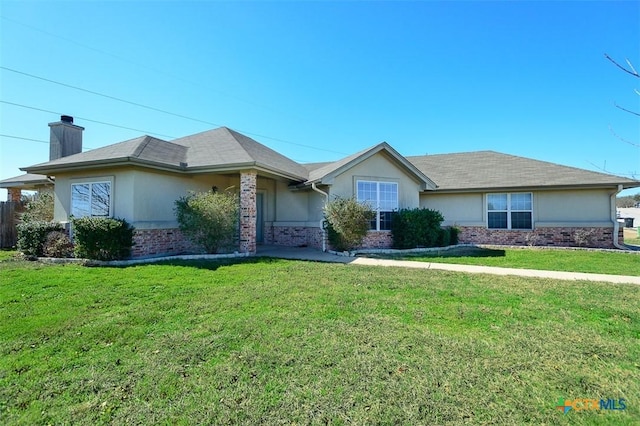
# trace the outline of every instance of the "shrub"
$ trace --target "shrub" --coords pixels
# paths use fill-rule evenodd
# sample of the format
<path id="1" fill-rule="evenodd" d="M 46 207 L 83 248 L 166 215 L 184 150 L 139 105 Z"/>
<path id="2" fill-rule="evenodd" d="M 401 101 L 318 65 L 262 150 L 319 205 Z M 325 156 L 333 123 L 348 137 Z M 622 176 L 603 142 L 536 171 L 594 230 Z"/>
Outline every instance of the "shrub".
<path id="1" fill-rule="evenodd" d="M 450 240 L 449 245 L 457 245 L 459 242 L 459 236 L 460 230 L 457 226 L 453 226 L 448 227 L 448 228 L 450 235 Z"/>
<path id="2" fill-rule="evenodd" d="M 17 243 L 18 250 L 28 256 L 43 256 L 44 254 L 43 250 L 46 240 L 48 234 L 53 231 L 62 231 L 63 229 L 61 225 L 53 222 L 39 221 L 30 221 L 28 222 L 24 222 L 17 225 L 18 236 Z"/>
<path id="3" fill-rule="evenodd" d="M 457 245 L 458 241 L 459 229 L 455 227 L 443 227 L 445 228 L 440 228 L 437 242 L 437 246 L 444 247 L 452 245 Z"/>
<path id="4" fill-rule="evenodd" d="M 44 256 L 49 257 L 63 258 L 72 257 L 74 249 L 73 244 L 66 233 L 58 231 L 52 231 L 47 234 L 43 247 L 43 252 Z"/>
<path id="5" fill-rule="evenodd" d="M 193 242 L 203 247 L 207 253 L 215 253 L 219 250 L 233 245 L 233 240 L 238 228 L 239 214 L 239 204 L 237 195 L 230 192 L 210 192 L 191 193 L 175 201 L 174 209 L 179 226 L 184 235 Z"/>
<path id="6" fill-rule="evenodd" d="M 391 229 L 392 231 L 393 244 L 395 248 L 404 249 L 419 247 L 433 247 L 439 245 L 444 245 L 445 242 L 450 242 L 452 236 L 451 231 L 444 233 L 440 225 L 444 219 L 442 215 L 439 211 L 427 209 L 417 209 L 402 209 L 393 214 Z M 457 231 L 455 237 L 457 242 Z"/>
<path id="7" fill-rule="evenodd" d="M 336 197 L 334 200 L 326 204 L 324 208 L 324 214 L 328 224 L 327 228 L 329 241 L 331 246 L 338 251 L 349 250 L 359 246 L 366 235 L 370 227 L 370 222 L 375 218 L 375 213 L 369 205 L 360 203 L 353 198 L 346 198 Z"/>
<path id="8" fill-rule="evenodd" d="M 134 228 L 123 219 L 117 219 L 98 217 L 84 217 L 80 218 L 72 218 L 71 220 L 75 243 L 74 253 L 76 257 L 105 261 L 112 260 L 126 259 L 130 256 L 133 243 L 133 238 Z"/>
<path id="9" fill-rule="evenodd" d="M 25 210 L 21 215 L 21 222 L 52 222 L 54 215 L 54 194 L 50 191 L 44 191 L 37 194 L 34 199 L 31 200 L 26 203 Z"/>

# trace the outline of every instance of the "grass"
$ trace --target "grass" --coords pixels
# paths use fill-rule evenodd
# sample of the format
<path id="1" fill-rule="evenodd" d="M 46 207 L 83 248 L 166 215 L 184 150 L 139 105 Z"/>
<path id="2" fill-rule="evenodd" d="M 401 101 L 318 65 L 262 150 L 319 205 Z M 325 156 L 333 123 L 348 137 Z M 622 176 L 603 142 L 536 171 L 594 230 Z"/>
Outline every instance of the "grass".
<path id="1" fill-rule="evenodd" d="M 514 268 L 579 272 L 640 276 L 640 253 L 610 252 L 596 251 L 540 249 L 534 248 L 496 249 L 469 247 L 462 247 L 454 249 L 422 253 L 395 255 L 366 255 L 370 257 L 380 257 L 430 262 L 478 265 Z"/>
<path id="2" fill-rule="evenodd" d="M 0 263 L 0 424 L 415 424 L 638 424 L 640 417 L 640 290 L 639 286 L 575 282 L 264 259 L 231 262 L 181 262 L 120 268 L 89 268 L 72 265 L 53 265 L 7 260 Z M 626 399 L 626 411 L 559 412 L 555 407 L 559 398 Z"/>
<path id="3" fill-rule="evenodd" d="M 638 234 L 637 229 L 631 228 L 625 228 L 624 231 L 624 243 L 628 245 L 640 246 L 640 234 Z"/>

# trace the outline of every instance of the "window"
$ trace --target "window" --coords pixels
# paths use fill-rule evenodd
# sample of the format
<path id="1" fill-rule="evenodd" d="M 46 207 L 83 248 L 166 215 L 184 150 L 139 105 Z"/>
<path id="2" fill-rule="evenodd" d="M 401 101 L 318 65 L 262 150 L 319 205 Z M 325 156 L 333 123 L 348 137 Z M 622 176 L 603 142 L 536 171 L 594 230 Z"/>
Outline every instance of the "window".
<path id="1" fill-rule="evenodd" d="M 487 194 L 487 224 L 489 229 L 532 229 L 532 193 L 506 193 L 504 194 Z"/>
<path id="2" fill-rule="evenodd" d="M 111 182 L 93 182 L 91 183 L 80 183 L 71 185 L 71 214 L 75 217 L 93 216 L 102 217 L 110 217 L 111 195 Z"/>
<path id="3" fill-rule="evenodd" d="M 363 203 L 368 203 L 376 213 L 375 219 L 371 221 L 370 229 L 375 230 L 391 230 L 391 222 L 392 212 L 398 209 L 398 183 L 367 181 L 357 181 L 357 201 Z"/>

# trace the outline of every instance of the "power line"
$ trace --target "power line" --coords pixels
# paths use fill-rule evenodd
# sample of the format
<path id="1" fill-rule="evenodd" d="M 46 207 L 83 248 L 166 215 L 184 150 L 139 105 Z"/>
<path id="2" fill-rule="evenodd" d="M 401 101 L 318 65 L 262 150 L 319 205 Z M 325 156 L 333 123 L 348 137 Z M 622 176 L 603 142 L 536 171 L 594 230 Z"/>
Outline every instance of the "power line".
<path id="1" fill-rule="evenodd" d="M 0 134 L 0 138 L 1 137 L 16 139 L 29 141 L 42 143 L 49 144 L 50 142 L 48 141 L 30 138 L 16 136 L 3 134 Z"/>
<path id="2" fill-rule="evenodd" d="M 3 66 L 0 66 L 1 69 L 25 76 L 65 87 L 113 100 L 142 108 L 180 118 L 204 124 L 211 125 L 218 127 L 222 126 L 221 124 L 195 118 L 172 112 L 151 106 L 113 96 L 90 90 L 69 84 L 53 80 Z M 294 145 L 311 149 L 344 155 L 348 155 L 346 153 L 317 147 L 315 146 L 302 144 L 247 131 L 246 130 L 236 129 L 241 133 L 288 144 Z"/>
<path id="3" fill-rule="evenodd" d="M 51 37 L 57 38 L 84 48 L 113 58 L 132 65 L 149 70 L 192 85 L 197 87 L 201 87 L 208 90 L 238 101 L 261 108 L 278 112 L 273 108 L 263 105 L 257 103 L 228 93 L 184 78 L 167 72 L 161 69 L 155 68 L 143 63 L 136 62 L 121 56 L 81 43 L 74 39 L 62 36 L 7 17 L 5 16 L 0 16 L 0 18 L 22 26 L 31 30 L 40 32 Z"/>
<path id="4" fill-rule="evenodd" d="M 50 144 L 50 141 L 47 141 L 38 139 L 22 137 L 13 135 L 1 134 L 0 133 L 0 137 L 8 138 L 13 139 L 22 140 L 41 143 L 48 144 Z M 83 145 L 83 150 L 85 149 L 90 150 L 95 148 L 84 146 Z"/>
<path id="5" fill-rule="evenodd" d="M 111 123 L 90 119 L 85 117 L 75 116 L 77 118 L 86 121 L 100 124 L 123 129 L 134 131 L 145 134 L 156 135 L 168 138 L 175 139 L 175 136 L 166 135 L 155 132 L 128 127 Z M 0 100 L 0 104 L 1 103 L 24 108 L 43 112 L 50 113 L 57 115 L 63 115 L 63 113 L 58 112 L 25 105 L 2 100 Z"/>

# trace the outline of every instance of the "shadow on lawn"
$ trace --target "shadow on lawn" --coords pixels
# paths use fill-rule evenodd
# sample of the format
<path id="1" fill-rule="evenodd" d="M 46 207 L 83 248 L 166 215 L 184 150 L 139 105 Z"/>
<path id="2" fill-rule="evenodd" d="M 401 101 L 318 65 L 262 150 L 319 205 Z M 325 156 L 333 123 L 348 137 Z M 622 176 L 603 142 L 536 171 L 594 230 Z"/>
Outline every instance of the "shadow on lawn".
<path id="1" fill-rule="evenodd" d="M 421 253 L 413 253 L 409 255 L 405 255 L 402 257 L 423 257 L 446 258 L 471 257 L 485 258 L 488 257 L 505 257 L 505 250 L 499 249 L 491 249 L 472 247 L 460 247 L 454 249 Z"/>
<path id="2" fill-rule="evenodd" d="M 171 260 L 165 260 L 161 261 L 128 265 L 116 266 L 93 266 L 91 267 L 108 268 L 115 268 L 120 269 L 138 267 L 166 266 L 192 268 L 211 270 L 214 271 L 221 267 L 239 264 L 270 264 L 282 261 L 282 259 L 263 257 L 240 257 L 238 258 L 208 259 L 186 260 L 179 259 Z"/>

